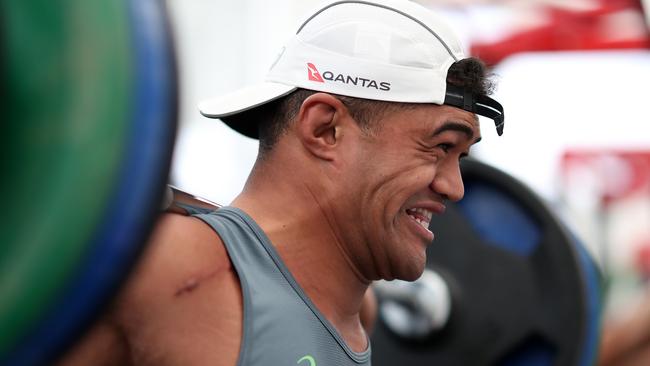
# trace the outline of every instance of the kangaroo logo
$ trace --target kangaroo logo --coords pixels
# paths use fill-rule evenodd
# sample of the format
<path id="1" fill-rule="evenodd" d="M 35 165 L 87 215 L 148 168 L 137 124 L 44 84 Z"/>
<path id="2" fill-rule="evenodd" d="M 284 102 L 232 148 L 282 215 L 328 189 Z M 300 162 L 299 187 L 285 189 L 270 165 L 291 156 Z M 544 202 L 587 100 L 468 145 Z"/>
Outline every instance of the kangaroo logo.
<path id="1" fill-rule="evenodd" d="M 310 355 L 305 355 L 297 361 L 297 364 L 301 364 L 301 362 L 306 361 L 310 362 L 308 366 L 316 366 L 316 362 L 314 358 Z"/>
<path id="2" fill-rule="evenodd" d="M 314 81 L 324 83 L 324 81 L 322 77 L 316 67 L 311 63 L 307 63 L 308 73 L 308 78 L 310 81 Z"/>

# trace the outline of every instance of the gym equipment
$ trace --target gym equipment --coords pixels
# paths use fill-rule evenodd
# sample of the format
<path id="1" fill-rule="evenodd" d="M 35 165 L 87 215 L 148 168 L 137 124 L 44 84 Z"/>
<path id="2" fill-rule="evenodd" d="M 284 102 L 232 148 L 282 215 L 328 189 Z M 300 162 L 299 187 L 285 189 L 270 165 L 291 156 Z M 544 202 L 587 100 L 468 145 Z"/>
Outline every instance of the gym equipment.
<path id="1" fill-rule="evenodd" d="M 2 172 L 12 172 L 3 176 L 0 186 L 5 205 L 12 211 L 2 219 L 0 265 L 4 274 L 0 279 L 0 354 L 4 354 L 51 304 L 60 288 L 65 285 L 73 267 L 81 258 L 94 229 L 101 219 L 118 167 L 125 138 L 126 116 L 130 96 L 127 79 L 131 72 L 128 62 L 127 38 L 123 31 L 124 20 L 117 8 L 111 5 L 79 6 L 72 14 L 67 14 L 70 9 L 59 4 L 44 2 L 3 2 L 2 15 L 4 41 L 2 76 L 7 82 L 9 92 L 3 110 L 6 115 L 2 137 Z M 83 210 L 72 209 L 81 203 L 85 206 Z M 93 89 L 94 85 L 103 87 L 101 93 Z M 103 48 L 95 49 L 96 44 L 103 44 Z"/>
<path id="2" fill-rule="evenodd" d="M 91 323 L 128 273 L 152 227 L 167 178 L 176 127 L 176 73 L 167 21 L 162 3 L 154 0 L 132 0 L 124 2 L 69 2 L 64 4 L 44 2 L 3 2 L 2 21 L 6 27 L 3 75 L 9 82 L 6 140 L 2 145 L 10 159 L 2 159 L 2 170 L 12 172 L 1 182 L 0 191 L 12 213 L 3 222 L 0 240 L 4 245 L 0 254 L 0 364 L 25 365 L 45 364 L 78 338 L 87 325 Z"/>
<path id="3" fill-rule="evenodd" d="M 218 209 L 222 206 L 209 200 L 196 196 L 188 192 L 182 190 L 172 185 L 167 185 L 165 193 L 165 198 L 161 210 L 185 215 L 189 215 L 199 213 L 208 213 Z"/>
<path id="4" fill-rule="evenodd" d="M 551 213 L 537 196 L 521 183 L 504 173 L 479 162 L 470 160 L 463 163 L 462 170 L 466 191 L 464 199 L 458 203 L 449 205 L 446 213 L 432 221 L 430 227 L 437 237 L 428 249 L 427 269 L 421 279 L 412 284 L 401 281 L 381 282 L 375 286 L 379 302 L 379 320 L 372 338 L 373 352 L 373 365 L 562 365 L 592 365 L 595 360 L 599 338 L 601 283 L 599 270 L 582 246 Z"/>

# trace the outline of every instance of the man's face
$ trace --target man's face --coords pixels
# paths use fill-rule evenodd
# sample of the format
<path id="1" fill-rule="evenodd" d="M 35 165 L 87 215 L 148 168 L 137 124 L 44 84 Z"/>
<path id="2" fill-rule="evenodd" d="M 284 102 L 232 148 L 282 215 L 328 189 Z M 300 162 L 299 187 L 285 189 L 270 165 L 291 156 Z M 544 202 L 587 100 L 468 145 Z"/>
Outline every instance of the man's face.
<path id="1" fill-rule="evenodd" d="M 460 159 L 468 154 L 470 147 L 480 139 L 480 131 L 477 118 L 474 114 L 449 106 L 423 105 L 386 114 L 379 123 L 379 128 L 369 136 L 359 135 L 359 142 L 346 174 L 347 194 L 346 215 L 351 221 L 350 230 L 360 236 L 356 242 L 362 248 L 356 248 L 355 252 L 369 259 L 361 266 L 371 266 L 373 275 L 386 279 L 414 280 L 420 276 L 426 263 L 426 248 L 435 237 L 428 229 L 429 222 L 445 211 L 445 202 L 461 200 L 464 193 L 459 164 Z"/>

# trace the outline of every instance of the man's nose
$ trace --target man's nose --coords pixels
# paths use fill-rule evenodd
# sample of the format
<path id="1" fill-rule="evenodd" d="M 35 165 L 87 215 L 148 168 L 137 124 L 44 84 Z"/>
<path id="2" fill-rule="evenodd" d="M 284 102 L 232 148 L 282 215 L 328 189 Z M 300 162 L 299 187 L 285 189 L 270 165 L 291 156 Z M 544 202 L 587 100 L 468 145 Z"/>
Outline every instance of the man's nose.
<path id="1" fill-rule="evenodd" d="M 458 201 L 464 197 L 464 187 L 459 164 L 453 164 L 455 165 L 444 166 L 440 166 L 431 184 L 431 189 L 436 193 L 451 201 Z"/>

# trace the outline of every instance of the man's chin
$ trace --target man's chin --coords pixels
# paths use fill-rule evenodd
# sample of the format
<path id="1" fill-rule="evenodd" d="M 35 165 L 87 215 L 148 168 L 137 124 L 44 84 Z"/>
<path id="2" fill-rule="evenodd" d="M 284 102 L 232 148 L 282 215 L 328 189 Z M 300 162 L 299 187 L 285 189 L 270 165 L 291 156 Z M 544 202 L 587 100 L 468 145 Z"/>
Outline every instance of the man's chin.
<path id="1" fill-rule="evenodd" d="M 383 278 L 386 280 L 393 280 L 414 281 L 421 277 L 426 265 L 426 259 L 420 263 L 414 263 L 414 260 L 408 264 L 396 269 L 390 276 L 392 278 Z"/>
<path id="2" fill-rule="evenodd" d="M 405 281 L 414 281 L 421 277 L 424 271 L 424 266 L 421 267 L 423 268 L 419 268 L 416 270 L 412 269 L 408 272 L 395 278 L 397 279 Z"/>

